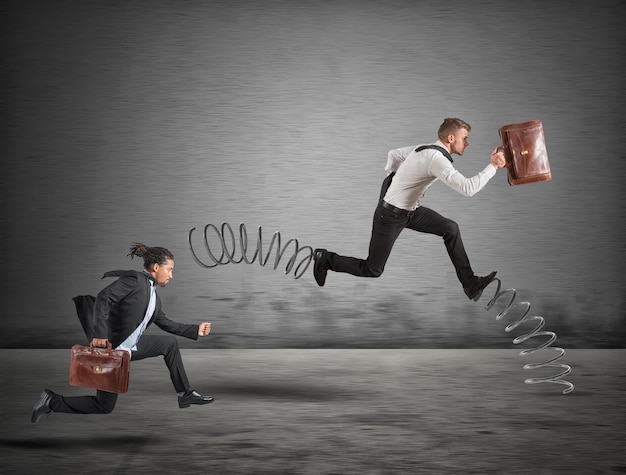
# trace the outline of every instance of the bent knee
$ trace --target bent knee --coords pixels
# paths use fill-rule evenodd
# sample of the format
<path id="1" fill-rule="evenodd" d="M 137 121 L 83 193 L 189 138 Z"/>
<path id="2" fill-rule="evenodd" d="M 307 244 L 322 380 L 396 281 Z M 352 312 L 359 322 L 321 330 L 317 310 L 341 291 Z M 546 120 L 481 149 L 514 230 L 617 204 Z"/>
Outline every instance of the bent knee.
<path id="1" fill-rule="evenodd" d="M 116 405 L 117 399 L 118 398 L 114 398 L 114 400 L 98 400 L 98 401 L 100 408 L 100 412 L 103 414 L 111 414 L 114 410 Z"/>
<path id="2" fill-rule="evenodd" d="M 108 414 L 112 413 L 116 405 L 118 398 L 118 394 L 105 391 L 98 390 L 97 394 L 94 398 L 94 402 L 96 407 L 96 412 L 103 414 Z"/>
<path id="3" fill-rule="evenodd" d="M 363 275 L 364 277 L 377 278 L 381 276 L 382 275 L 384 271 L 384 267 L 382 268 L 372 268 L 374 267 L 367 266 L 364 270 Z"/>
<path id="4" fill-rule="evenodd" d="M 179 345 L 177 338 L 173 336 L 168 336 L 170 335 L 166 336 L 167 340 L 167 344 L 170 349 L 178 349 Z"/>
<path id="5" fill-rule="evenodd" d="M 444 230 L 444 234 L 448 234 L 455 235 L 459 234 L 460 230 L 459 226 L 455 221 L 449 220 L 445 223 Z"/>

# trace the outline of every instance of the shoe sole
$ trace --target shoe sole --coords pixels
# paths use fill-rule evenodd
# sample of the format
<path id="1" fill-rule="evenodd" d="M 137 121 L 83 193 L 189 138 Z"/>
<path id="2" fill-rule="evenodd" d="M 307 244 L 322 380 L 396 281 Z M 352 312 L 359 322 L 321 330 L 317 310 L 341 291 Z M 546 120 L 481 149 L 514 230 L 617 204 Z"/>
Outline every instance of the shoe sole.
<path id="1" fill-rule="evenodd" d="M 194 406 L 195 405 L 205 405 L 214 402 L 214 398 L 213 400 L 201 402 L 193 403 Z M 188 403 L 180 404 L 179 402 L 179 408 L 187 408 L 191 406 L 192 404 L 192 403 Z"/>
<path id="2" fill-rule="evenodd" d="M 482 295 L 484 289 L 481 289 L 478 293 L 474 298 L 471 299 L 475 302 L 477 302 L 479 300 Z"/>
<path id="3" fill-rule="evenodd" d="M 471 296 L 470 298 L 471 300 L 475 302 L 477 302 L 480 298 L 485 288 L 491 284 L 495 279 L 496 281 L 496 275 L 494 274 L 493 278 L 486 283 L 483 287 L 483 288 L 479 290 L 477 295 L 472 298 Z"/>

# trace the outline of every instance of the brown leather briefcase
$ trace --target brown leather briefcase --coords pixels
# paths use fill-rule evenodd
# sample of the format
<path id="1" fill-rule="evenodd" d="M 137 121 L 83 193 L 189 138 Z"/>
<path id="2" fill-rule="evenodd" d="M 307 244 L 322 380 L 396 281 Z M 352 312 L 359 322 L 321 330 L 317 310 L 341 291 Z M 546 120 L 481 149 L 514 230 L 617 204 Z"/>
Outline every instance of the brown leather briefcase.
<path id="1" fill-rule="evenodd" d="M 511 186 L 535 182 L 551 180 L 552 176 L 548 159 L 542 123 L 538 120 L 526 122 L 506 125 L 499 128 L 499 132 L 502 142 L 502 148 L 505 157 L 508 176 L 508 181 Z"/>
<path id="2" fill-rule="evenodd" d="M 129 379 L 130 359 L 130 353 L 124 350 L 113 350 L 109 342 L 107 348 L 89 346 L 75 345 L 71 348 L 69 381 L 70 385 L 85 387 L 116 393 L 127 393 Z"/>

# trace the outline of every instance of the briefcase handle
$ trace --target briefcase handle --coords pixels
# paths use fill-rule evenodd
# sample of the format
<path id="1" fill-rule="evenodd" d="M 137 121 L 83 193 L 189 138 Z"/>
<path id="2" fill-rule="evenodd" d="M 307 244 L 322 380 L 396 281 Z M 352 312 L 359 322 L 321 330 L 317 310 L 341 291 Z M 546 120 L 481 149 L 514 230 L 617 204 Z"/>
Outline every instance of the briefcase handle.
<path id="1" fill-rule="evenodd" d="M 93 345 L 93 341 L 91 342 L 89 347 L 91 352 L 92 351 L 95 349 L 105 349 L 109 351 L 109 352 L 112 351 L 112 346 L 111 342 L 107 340 L 107 344 L 106 348 L 104 347 L 95 346 Z"/>

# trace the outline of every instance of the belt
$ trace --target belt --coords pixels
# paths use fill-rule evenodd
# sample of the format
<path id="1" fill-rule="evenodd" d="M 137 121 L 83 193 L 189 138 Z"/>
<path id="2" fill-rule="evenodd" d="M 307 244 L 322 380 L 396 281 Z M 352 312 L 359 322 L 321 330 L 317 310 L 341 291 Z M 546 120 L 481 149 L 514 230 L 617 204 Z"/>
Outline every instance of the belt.
<path id="1" fill-rule="evenodd" d="M 390 204 L 383 200 L 381 200 L 381 206 L 387 209 L 400 216 L 406 216 L 408 217 L 412 216 L 415 210 L 408 210 L 396 207 Z"/>

